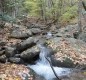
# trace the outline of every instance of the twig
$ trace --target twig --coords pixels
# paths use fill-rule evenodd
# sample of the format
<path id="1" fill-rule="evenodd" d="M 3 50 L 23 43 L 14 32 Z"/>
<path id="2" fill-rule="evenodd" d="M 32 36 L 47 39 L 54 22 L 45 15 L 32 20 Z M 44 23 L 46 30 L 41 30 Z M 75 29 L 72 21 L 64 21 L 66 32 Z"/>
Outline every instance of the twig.
<path id="1" fill-rule="evenodd" d="M 52 68 L 54 74 L 58 80 L 61 80 L 57 75 L 51 63 L 47 57 L 45 57 L 49 63 L 51 68 Z"/>

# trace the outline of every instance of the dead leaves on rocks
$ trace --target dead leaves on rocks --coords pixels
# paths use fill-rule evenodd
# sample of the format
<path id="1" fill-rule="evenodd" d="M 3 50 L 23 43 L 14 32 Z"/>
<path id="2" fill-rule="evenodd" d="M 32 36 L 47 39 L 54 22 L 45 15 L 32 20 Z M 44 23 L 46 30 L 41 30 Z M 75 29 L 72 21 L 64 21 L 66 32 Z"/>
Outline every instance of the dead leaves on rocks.
<path id="1" fill-rule="evenodd" d="M 30 74 L 30 70 L 28 69 L 23 65 L 20 65 L 16 64 L 18 65 L 14 64 L 0 64 L 0 80 L 27 80 L 25 79 L 29 80 L 33 80 L 33 75 Z"/>
<path id="2" fill-rule="evenodd" d="M 77 63 L 81 65 L 86 64 L 86 54 L 85 53 L 86 53 L 86 50 L 85 49 L 86 49 L 86 45 L 83 44 L 79 40 L 74 40 L 74 39 L 72 40 L 64 38 L 63 39 L 62 38 L 58 40 L 57 40 L 57 42 L 53 40 L 51 40 L 48 43 L 50 47 L 52 47 L 56 52 L 54 55 L 56 59 L 56 60 L 64 61 L 66 58 L 68 58 L 74 62 L 74 64 L 77 64 Z M 74 40 L 74 41 L 73 40 Z"/>

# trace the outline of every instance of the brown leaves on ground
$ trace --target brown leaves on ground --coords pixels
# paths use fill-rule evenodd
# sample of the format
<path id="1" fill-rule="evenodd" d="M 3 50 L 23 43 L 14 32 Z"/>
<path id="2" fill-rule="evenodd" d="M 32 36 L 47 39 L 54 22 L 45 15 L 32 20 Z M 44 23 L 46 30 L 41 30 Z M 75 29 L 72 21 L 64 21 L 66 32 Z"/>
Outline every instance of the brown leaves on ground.
<path id="1" fill-rule="evenodd" d="M 1 28 L 0 29 L 0 40 L 6 42 L 6 45 L 15 45 L 16 43 L 20 43 L 22 41 L 19 39 L 9 38 L 10 33 L 12 30 L 11 31 L 12 27 L 8 26 L 9 27 Z M 9 22 L 9 24 L 10 24 L 10 23 Z"/>
<path id="2" fill-rule="evenodd" d="M 33 76 L 30 74 L 30 70 L 25 67 L 24 65 L 14 64 L 0 64 L 0 80 L 25 80 L 25 79 L 29 80 L 33 80 Z"/>
<path id="3" fill-rule="evenodd" d="M 82 65 L 82 64 L 86 64 L 86 45 L 85 45 L 81 43 L 80 45 L 80 42 L 78 40 L 74 42 L 72 41 L 71 43 L 71 41 L 64 38 L 65 39 L 62 39 L 57 43 L 52 40 L 49 42 L 50 46 L 56 51 L 55 58 L 58 60 L 62 61 L 66 59 L 67 58 L 68 58 L 74 62 L 74 64 L 78 63 Z M 72 44 L 72 42 L 73 42 L 73 43 Z M 82 44 L 82 45 L 81 46 L 81 44 Z"/>

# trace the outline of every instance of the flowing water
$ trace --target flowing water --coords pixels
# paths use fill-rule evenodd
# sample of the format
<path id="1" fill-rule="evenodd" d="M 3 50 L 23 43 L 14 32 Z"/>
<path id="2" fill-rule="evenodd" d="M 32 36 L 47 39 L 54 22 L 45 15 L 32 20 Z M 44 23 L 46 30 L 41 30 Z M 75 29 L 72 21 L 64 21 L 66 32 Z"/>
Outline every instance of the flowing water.
<path id="1" fill-rule="evenodd" d="M 41 58 L 37 61 L 36 60 L 36 64 L 32 65 L 28 65 L 29 67 L 35 71 L 38 75 L 42 76 L 47 80 L 54 80 L 52 79 L 56 78 L 53 72 L 51 67 L 50 66 L 50 65 L 46 59 L 45 56 L 47 57 L 48 53 L 49 55 L 49 50 L 45 47 L 43 45 L 39 45 L 40 49 L 41 49 L 39 57 Z M 71 70 L 68 68 L 67 68 L 53 67 L 56 73 L 59 77 L 65 76 L 71 73 Z"/>

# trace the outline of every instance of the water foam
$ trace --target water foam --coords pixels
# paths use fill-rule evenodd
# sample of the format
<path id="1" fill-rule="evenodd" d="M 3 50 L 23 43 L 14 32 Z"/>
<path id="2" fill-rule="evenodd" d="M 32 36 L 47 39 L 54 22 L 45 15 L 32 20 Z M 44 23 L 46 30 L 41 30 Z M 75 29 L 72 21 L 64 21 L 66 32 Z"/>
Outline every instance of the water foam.
<path id="1" fill-rule="evenodd" d="M 38 75 L 42 76 L 47 80 L 53 80 L 53 78 L 56 78 L 50 66 L 49 65 L 45 65 L 41 63 L 38 62 L 36 65 L 29 65 L 29 67 L 35 71 Z M 59 77 L 68 75 L 70 73 L 70 69 L 66 68 L 54 67 L 53 67 L 56 73 Z"/>

